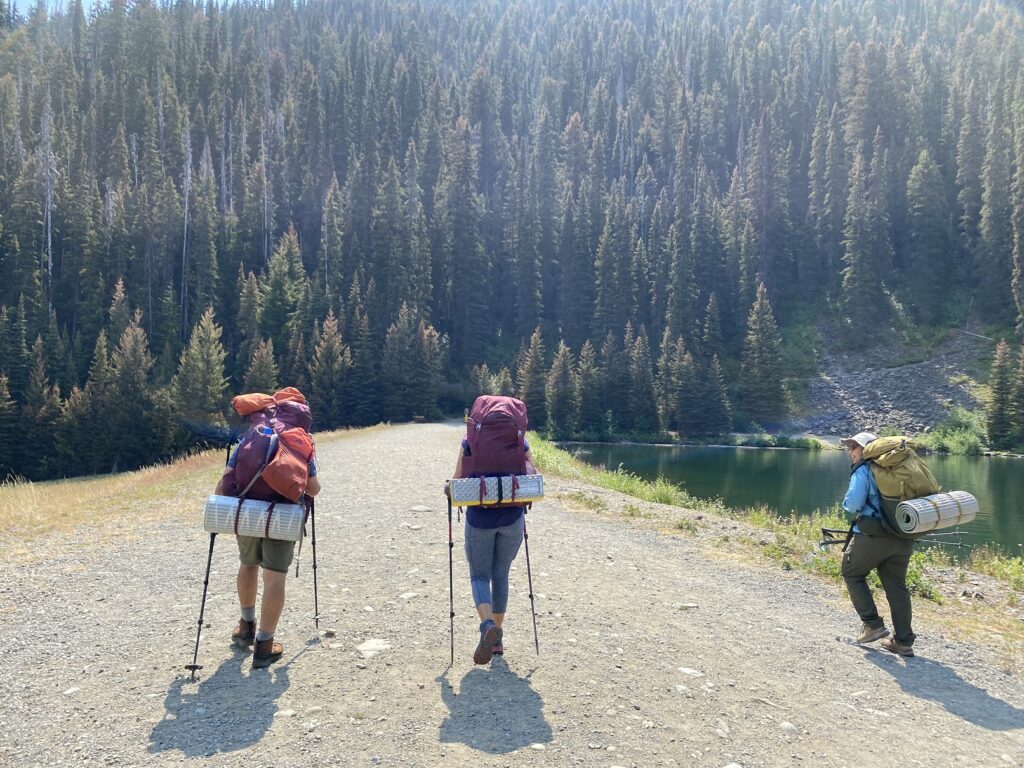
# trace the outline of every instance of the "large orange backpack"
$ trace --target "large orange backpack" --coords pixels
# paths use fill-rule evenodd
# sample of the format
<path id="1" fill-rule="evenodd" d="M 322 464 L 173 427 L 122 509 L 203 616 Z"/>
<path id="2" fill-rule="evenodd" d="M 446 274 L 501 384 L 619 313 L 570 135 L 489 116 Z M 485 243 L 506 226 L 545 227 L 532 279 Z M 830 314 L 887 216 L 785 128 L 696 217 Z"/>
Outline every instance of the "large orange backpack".
<path id="1" fill-rule="evenodd" d="M 309 433 L 312 423 L 312 415 L 303 395 L 296 388 L 288 387 L 271 395 L 252 393 L 235 397 L 231 403 L 237 412 L 248 420 L 248 426 L 237 447 L 235 466 L 225 474 L 224 491 L 227 495 L 271 501 L 298 502 L 304 494 L 309 480 L 308 468 L 316 449 Z"/>

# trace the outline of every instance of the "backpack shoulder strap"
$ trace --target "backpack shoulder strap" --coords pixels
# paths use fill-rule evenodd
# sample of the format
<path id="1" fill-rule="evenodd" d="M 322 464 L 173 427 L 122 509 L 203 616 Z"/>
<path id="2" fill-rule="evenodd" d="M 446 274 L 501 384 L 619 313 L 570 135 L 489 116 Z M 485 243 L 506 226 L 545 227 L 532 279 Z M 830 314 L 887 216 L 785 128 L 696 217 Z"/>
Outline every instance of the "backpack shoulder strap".
<path id="1" fill-rule="evenodd" d="M 239 494 L 239 498 L 244 500 L 248 492 L 255 483 L 263 474 L 271 458 L 274 454 L 276 450 L 278 441 L 278 437 L 275 432 L 269 441 L 267 451 L 259 469 L 247 485 Z"/>

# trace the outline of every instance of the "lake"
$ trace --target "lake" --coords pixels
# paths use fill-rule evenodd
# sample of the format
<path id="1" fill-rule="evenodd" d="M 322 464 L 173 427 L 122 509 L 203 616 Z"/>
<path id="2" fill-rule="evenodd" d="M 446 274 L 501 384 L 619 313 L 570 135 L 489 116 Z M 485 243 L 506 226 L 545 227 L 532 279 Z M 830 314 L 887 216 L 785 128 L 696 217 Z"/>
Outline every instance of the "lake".
<path id="1" fill-rule="evenodd" d="M 691 495 L 706 499 L 720 497 L 728 507 L 743 508 L 764 504 L 780 513 L 805 514 L 840 503 L 847 487 L 850 468 L 847 452 L 836 450 L 819 451 L 751 448 L 617 444 L 567 444 L 560 446 L 587 463 L 609 469 L 621 467 L 646 479 L 661 477 L 683 486 Z M 978 498 L 981 510 L 974 522 L 962 528 L 964 544 L 994 543 L 1009 553 L 1024 556 L 1024 460 L 992 457 L 928 455 L 926 460 L 944 490 L 966 490 Z"/>

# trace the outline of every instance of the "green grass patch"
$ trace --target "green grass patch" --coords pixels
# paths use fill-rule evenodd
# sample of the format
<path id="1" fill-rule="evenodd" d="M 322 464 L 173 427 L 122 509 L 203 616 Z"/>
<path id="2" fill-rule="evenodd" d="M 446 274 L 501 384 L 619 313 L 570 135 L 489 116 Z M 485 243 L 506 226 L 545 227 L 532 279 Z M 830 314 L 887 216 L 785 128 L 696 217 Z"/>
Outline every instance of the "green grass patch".
<path id="1" fill-rule="evenodd" d="M 651 513 L 641 509 L 635 505 L 631 504 L 627 504 L 623 513 L 624 517 L 632 519 L 647 519 L 652 517 Z"/>
<path id="2" fill-rule="evenodd" d="M 673 529 L 693 535 L 696 535 L 699 531 L 699 526 L 695 521 L 689 518 L 679 518 L 674 521 L 673 525 Z"/>
<path id="3" fill-rule="evenodd" d="M 615 491 L 646 501 L 675 506 L 724 513 L 726 507 L 719 501 L 704 501 L 690 495 L 680 486 L 663 479 L 648 481 L 622 468 L 612 471 L 605 470 L 586 464 L 538 436 L 530 434 L 529 442 L 536 466 L 548 473 L 570 480 L 574 480 Z"/>
<path id="4" fill-rule="evenodd" d="M 767 447 L 790 448 L 809 450 L 820 450 L 829 447 L 816 438 L 793 437 L 788 435 L 774 435 L 763 432 L 749 434 L 740 434 L 732 436 L 730 444 L 740 447 Z"/>
<path id="5" fill-rule="evenodd" d="M 1007 584 L 1015 590 L 1024 592 L 1024 558 L 1010 556 L 991 548 L 981 547 L 972 550 L 969 560 L 969 565 L 971 569 L 993 577 Z"/>
<path id="6" fill-rule="evenodd" d="M 986 450 L 987 438 L 984 413 L 977 411 L 970 411 L 961 407 L 955 407 L 950 412 L 949 416 L 928 433 L 916 436 L 915 440 L 925 448 L 934 451 L 960 455 L 979 455 Z"/>
<path id="7" fill-rule="evenodd" d="M 563 497 L 578 505 L 591 510 L 598 511 L 605 509 L 607 505 L 599 497 L 580 491 L 562 495 Z"/>

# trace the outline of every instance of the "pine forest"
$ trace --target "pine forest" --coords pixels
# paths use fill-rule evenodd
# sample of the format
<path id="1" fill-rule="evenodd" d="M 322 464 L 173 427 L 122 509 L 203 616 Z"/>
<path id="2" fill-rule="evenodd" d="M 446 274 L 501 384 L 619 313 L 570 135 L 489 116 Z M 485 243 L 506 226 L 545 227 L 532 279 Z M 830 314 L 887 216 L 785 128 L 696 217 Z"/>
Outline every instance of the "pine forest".
<path id="1" fill-rule="evenodd" d="M 515 394 L 527 401 L 532 426 L 554 436 L 713 435 L 785 417 L 797 329 L 818 323 L 836 344 L 863 348 L 907 325 L 941 328 L 973 316 L 1005 338 L 993 363 L 993 391 L 1003 404 L 993 442 L 1024 442 L 1024 165 L 1024 22 L 1014 4 L 987 0 L 524 0 L 329 0 L 211 3 L 112 0 L 92 8 L 75 0 L 54 10 L 41 3 L 21 13 L 0 1 L 0 473 L 36 479 L 128 469 L 173 455 L 226 430 L 231 394 L 293 384 L 308 394 L 319 429 L 458 414 L 479 393 Z"/>

